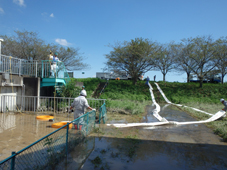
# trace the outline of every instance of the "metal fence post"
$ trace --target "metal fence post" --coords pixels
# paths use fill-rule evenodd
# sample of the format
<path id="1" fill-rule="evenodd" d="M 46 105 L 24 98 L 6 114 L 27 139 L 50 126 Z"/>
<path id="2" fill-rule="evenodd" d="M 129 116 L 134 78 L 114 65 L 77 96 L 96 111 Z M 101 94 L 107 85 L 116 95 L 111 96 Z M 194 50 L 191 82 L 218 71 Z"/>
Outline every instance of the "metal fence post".
<path id="1" fill-rule="evenodd" d="M 3 102 L 4 100 L 3 105 L 3 113 L 5 113 L 6 105 L 5 99 L 6 101 L 5 96 L 4 94 L 3 98 Z"/>
<path id="2" fill-rule="evenodd" d="M 44 76 L 44 71 L 43 60 L 42 63 L 42 74 L 41 78 L 45 77 Z"/>
<path id="3" fill-rule="evenodd" d="M 87 122 L 86 133 L 86 137 L 88 133 L 88 126 L 89 118 L 89 114 L 87 114 Z"/>
<path id="4" fill-rule="evenodd" d="M 36 101 L 36 97 L 32 98 L 34 99 L 34 113 L 35 113 Z"/>
<path id="5" fill-rule="evenodd" d="M 15 160 L 16 152 L 12 152 L 12 155 L 13 157 L 11 161 L 11 170 L 14 170 L 15 168 Z"/>
<path id="6" fill-rule="evenodd" d="M 37 76 L 37 60 L 36 62 L 36 78 Z"/>
<path id="7" fill-rule="evenodd" d="M 66 158 L 67 160 L 68 150 L 68 133 L 69 127 L 69 123 L 67 123 L 67 127 L 66 138 Z"/>
<path id="8" fill-rule="evenodd" d="M 19 61 L 19 77 L 21 74 L 21 58 Z"/>

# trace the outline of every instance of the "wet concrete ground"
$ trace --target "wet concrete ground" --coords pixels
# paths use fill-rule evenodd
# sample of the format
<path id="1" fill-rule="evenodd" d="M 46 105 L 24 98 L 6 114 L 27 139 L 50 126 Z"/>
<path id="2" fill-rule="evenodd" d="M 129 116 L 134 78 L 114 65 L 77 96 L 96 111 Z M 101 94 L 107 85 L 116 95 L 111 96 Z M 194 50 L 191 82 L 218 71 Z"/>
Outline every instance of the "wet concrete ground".
<path id="1" fill-rule="evenodd" d="M 101 125 L 99 133 L 93 134 L 95 140 L 94 149 L 87 153 L 87 157 L 83 162 L 79 169 L 107 169 L 111 170 L 120 169 L 118 170 L 125 169 L 131 170 L 136 169 L 181 169 L 195 170 L 193 169 L 219 169 L 217 170 L 227 169 L 227 144 L 223 142 L 221 138 L 214 134 L 212 130 L 208 129 L 204 124 L 195 124 L 189 125 L 178 126 L 174 125 L 162 126 L 157 126 L 152 129 L 144 129 L 143 127 L 121 128 L 102 126 Z M 187 114 L 179 110 L 173 106 L 169 106 L 161 109 L 160 115 L 168 120 L 177 121 L 194 121 L 194 119 Z M 156 118 L 152 116 L 152 109 L 154 108 L 150 106 L 147 108 L 148 114 L 142 118 L 142 122 L 152 122 L 156 121 Z M 120 120 L 111 120 L 112 123 L 123 123 L 132 122 L 127 116 Z M 68 165 L 70 168 L 73 164 L 73 160 L 72 163 Z"/>
<path id="2" fill-rule="evenodd" d="M 38 115 L 19 113 L 20 114 L 12 113 L 0 113 L 0 161 L 3 160 L 8 157 L 11 156 L 12 151 L 16 151 L 17 152 L 22 149 L 43 137 L 56 130 L 55 128 L 51 128 L 50 126 L 54 123 L 60 121 L 64 121 L 73 120 L 73 116 L 68 117 L 68 115 L 56 115 L 55 120 L 54 122 L 44 121 L 37 120 L 36 117 Z"/>

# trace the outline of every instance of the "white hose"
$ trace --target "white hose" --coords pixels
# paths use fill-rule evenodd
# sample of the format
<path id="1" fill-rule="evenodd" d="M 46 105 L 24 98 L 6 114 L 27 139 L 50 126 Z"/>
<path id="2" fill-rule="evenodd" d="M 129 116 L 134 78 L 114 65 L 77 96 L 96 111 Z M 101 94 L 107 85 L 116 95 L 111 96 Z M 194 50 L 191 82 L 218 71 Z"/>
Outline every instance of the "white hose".
<path id="1" fill-rule="evenodd" d="M 206 123 L 214 121 L 224 116 L 225 115 L 225 111 L 221 110 L 219 111 L 215 114 L 214 115 L 198 109 L 190 107 L 189 108 L 212 116 L 212 117 L 208 118 L 210 119 L 199 121 L 181 122 L 173 121 L 169 121 L 164 118 L 163 118 L 158 114 L 160 111 L 160 106 L 156 103 L 155 98 L 153 93 L 153 89 L 149 82 L 148 84 L 149 88 L 149 90 L 151 95 L 152 101 L 156 108 L 153 111 L 153 115 L 161 122 L 143 123 L 137 123 L 119 124 L 107 124 L 107 126 L 109 126 L 113 125 L 113 126 L 121 128 L 126 127 L 144 126 L 156 126 L 169 124 L 180 125 L 195 124 L 202 123 Z M 183 105 L 171 103 L 166 97 L 165 95 L 157 83 L 155 83 L 158 89 L 167 103 L 178 106 L 183 106 Z M 154 129 L 151 127 L 147 127 L 143 129 Z M 185 106 L 183 107 L 187 107 L 189 106 Z"/>

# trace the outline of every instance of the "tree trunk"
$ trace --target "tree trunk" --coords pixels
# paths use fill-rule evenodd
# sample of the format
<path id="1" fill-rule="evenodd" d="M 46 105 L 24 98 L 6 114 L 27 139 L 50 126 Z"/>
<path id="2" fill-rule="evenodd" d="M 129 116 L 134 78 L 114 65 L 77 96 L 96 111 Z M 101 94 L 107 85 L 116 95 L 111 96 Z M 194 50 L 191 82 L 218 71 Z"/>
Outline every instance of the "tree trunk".
<path id="1" fill-rule="evenodd" d="M 163 74 L 163 82 L 165 82 L 165 75 L 167 74 Z"/>
<path id="2" fill-rule="evenodd" d="M 190 81 L 190 73 L 187 73 L 187 83 L 191 82 Z"/>
<path id="3" fill-rule="evenodd" d="M 221 78 L 221 82 L 223 85 L 224 81 L 224 75 L 222 73 Z"/>
<path id="4" fill-rule="evenodd" d="M 200 79 L 200 86 L 198 87 L 202 88 L 203 84 L 203 79 Z"/>
<path id="5" fill-rule="evenodd" d="M 137 78 L 133 77 L 132 80 L 133 80 L 133 84 L 136 85 L 137 81 Z"/>

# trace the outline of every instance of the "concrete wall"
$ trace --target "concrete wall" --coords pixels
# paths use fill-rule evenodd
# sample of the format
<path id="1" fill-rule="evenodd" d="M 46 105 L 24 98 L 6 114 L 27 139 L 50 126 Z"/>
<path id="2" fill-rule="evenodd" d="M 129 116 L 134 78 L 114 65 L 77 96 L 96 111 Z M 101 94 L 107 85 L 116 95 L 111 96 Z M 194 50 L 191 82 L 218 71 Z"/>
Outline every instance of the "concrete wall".
<path id="1" fill-rule="evenodd" d="M 6 79 L 3 77 L 7 77 L 7 76 L 5 76 L 1 74 L 0 75 L 0 93 L 16 93 L 18 95 L 22 95 L 23 79 L 24 78 L 17 75 L 12 75 L 8 74 L 8 76 L 8 78 Z"/>
<path id="2" fill-rule="evenodd" d="M 18 96 L 40 96 L 40 78 L 28 77 L 24 77 L 16 75 L 8 75 L 0 74 L 0 97 L 4 95 L 14 96 L 16 97 L 5 97 L 4 101 L 5 100 L 6 100 L 10 103 L 6 105 L 10 110 L 14 108 L 18 109 L 20 110 L 22 105 L 25 110 L 28 106 L 31 110 L 31 105 L 29 102 L 33 102 L 32 107 L 34 107 L 34 109 L 37 107 L 39 107 L 39 100 L 31 101 L 35 99 L 32 98 L 28 101 L 24 101 L 24 98 Z M 4 104 L 0 99 L 0 111 L 2 111 L 5 106 L 3 106 Z"/>
<path id="3" fill-rule="evenodd" d="M 25 87 L 25 96 L 39 96 L 38 91 L 40 90 L 37 90 L 41 87 L 38 86 L 39 82 L 39 78 L 28 77 L 24 77 L 23 79 Z"/>

